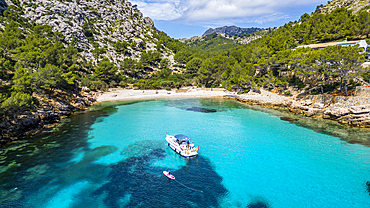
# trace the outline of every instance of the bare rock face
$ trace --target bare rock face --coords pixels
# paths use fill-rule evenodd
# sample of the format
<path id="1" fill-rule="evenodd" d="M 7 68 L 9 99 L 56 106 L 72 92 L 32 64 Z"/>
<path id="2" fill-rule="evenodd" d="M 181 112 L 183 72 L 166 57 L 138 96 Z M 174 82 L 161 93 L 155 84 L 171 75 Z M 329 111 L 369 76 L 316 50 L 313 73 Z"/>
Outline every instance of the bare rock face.
<path id="1" fill-rule="evenodd" d="M 24 13 L 22 17 L 29 18 L 30 22 L 43 25 L 50 25 L 53 31 L 62 33 L 66 42 L 76 41 L 76 47 L 82 52 L 80 53 L 89 60 L 97 61 L 100 57 L 94 56 L 93 50 L 97 48 L 104 49 L 103 55 L 115 63 L 118 64 L 126 58 L 138 59 L 140 57 L 142 48 L 131 41 L 135 39 L 135 43 L 149 43 L 154 44 L 153 32 L 154 26 L 153 21 L 148 17 L 143 17 L 142 13 L 127 0 L 101 0 L 97 1 L 83 0 L 72 0 L 68 1 L 60 0 L 20 0 L 16 6 L 21 7 Z M 114 44 L 119 41 L 122 42 L 127 42 L 128 48 L 127 52 L 123 54 L 115 51 Z M 12 0 L 0 0 L 0 10 L 10 5 L 14 5 Z"/>
<path id="2" fill-rule="evenodd" d="M 365 8 L 370 5 L 370 3 L 369 1 L 359 0 L 331 0 L 333 1 L 329 1 L 329 3 L 321 8 L 321 13 L 329 13 L 333 11 L 337 8 L 341 8 L 344 7 L 348 9 L 353 11 L 353 13 L 356 13 L 362 9 Z"/>
<path id="3" fill-rule="evenodd" d="M 326 109 L 323 113 L 325 115 L 324 118 L 332 119 L 336 119 L 341 117 L 344 116 L 348 115 L 350 112 L 348 108 L 344 108 L 334 107 L 335 108 L 330 108 Z"/>

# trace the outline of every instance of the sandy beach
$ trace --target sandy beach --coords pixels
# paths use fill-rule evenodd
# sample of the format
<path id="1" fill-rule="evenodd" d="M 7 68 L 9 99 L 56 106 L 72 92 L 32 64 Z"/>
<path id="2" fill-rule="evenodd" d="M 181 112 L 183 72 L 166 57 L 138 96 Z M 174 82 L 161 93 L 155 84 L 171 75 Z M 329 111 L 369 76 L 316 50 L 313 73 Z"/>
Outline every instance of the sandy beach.
<path id="1" fill-rule="evenodd" d="M 166 90 L 143 90 L 121 89 L 111 89 L 107 92 L 100 94 L 96 99 L 97 102 L 115 101 L 126 100 L 137 100 L 146 99 L 167 98 L 171 98 L 194 97 L 222 97 L 226 95 L 234 95 L 235 93 L 227 91 L 223 89 L 214 89 L 194 88 L 189 89 L 175 90 L 168 91 Z"/>
<path id="2" fill-rule="evenodd" d="M 167 98 L 175 98 L 198 97 L 222 97 L 229 96 L 248 101 L 252 101 L 261 103 L 280 104 L 284 103 L 290 100 L 290 98 L 272 93 L 267 91 L 261 90 L 261 93 L 250 92 L 246 94 L 238 95 L 234 92 L 227 91 L 221 88 L 212 88 L 214 89 L 206 88 L 188 88 L 190 89 L 173 90 L 169 91 L 165 90 L 143 90 L 121 89 L 111 89 L 107 92 L 100 94 L 96 99 L 97 102 L 117 101 L 124 100 L 142 100 L 146 99 Z"/>

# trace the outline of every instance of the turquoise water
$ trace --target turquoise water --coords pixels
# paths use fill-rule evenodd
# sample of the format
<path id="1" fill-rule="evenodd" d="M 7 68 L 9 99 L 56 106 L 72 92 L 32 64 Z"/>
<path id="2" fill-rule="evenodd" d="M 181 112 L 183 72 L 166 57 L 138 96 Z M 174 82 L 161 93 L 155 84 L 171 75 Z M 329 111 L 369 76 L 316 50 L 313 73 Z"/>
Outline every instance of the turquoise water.
<path id="1" fill-rule="evenodd" d="M 113 106 L 108 106 L 73 117 L 63 125 L 53 131 L 40 133 L 31 140 L 11 145 L 0 152 L 0 207 L 277 207 L 370 207 L 369 188 L 366 183 L 370 180 L 370 148 L 362 145 L 346 143 L 338 138 L 285 121 L 273 114 L 255 110 L 233 100 L 211 99 L 164 99 L 150 101 L 121 103 Z M 182 158 L 171 150 L 164 140 L 167 131 L 170 134 L 184 134 L 190 137 L 200 148 L 198 157 L 190 159 Z M 162 175 L 162 170 L 171 170 L 178 181 L 189 188 L 168 179 Z"/>

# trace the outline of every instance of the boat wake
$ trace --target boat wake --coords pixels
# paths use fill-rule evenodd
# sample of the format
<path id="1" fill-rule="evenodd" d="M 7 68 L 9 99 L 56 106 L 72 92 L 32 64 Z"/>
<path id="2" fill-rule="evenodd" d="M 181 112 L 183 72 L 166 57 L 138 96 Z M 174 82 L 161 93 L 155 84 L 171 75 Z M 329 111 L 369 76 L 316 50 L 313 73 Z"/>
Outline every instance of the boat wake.
<path id="1" fill-rule="evenodd" d="M 175 181 L 181 185 L 191 190 L 199 192 L 203 192 L 203 191 L 191 188 L 187 186 L 176 180 L 173 181 Z"/>

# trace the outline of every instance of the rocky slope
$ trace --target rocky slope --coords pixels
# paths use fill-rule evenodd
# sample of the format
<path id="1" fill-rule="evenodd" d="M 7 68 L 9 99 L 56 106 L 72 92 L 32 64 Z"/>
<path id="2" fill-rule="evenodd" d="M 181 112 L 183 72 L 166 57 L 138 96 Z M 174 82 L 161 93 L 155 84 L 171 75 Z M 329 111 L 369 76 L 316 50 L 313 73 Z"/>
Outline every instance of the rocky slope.
<path id="1" fill-rule="evenodd" d="M 144 17 L 137 7 L 126 0 L 102 0 L 98 1 L 80 0 L 21 0 L 17 1 L 9 0 L 4 0 L 8 6 L 16 4 L 16 6 L 21 7 L 24 13 L 22 17 L 29 18 L 30 22 L 43 25 L 48 25 L 52 26 L 53 31 L 57 31 L 63 34 L 66 42 L 76 41 L 76 46 L 84 57 L 90 60 L 97 61 L 100 55 L 107 57 L 112 61 L 117 64 L 126 58 L 139 59 L 140 55 L 143 50 L 150 51 L 156 51 L 156 39 L 152 37 L 155 30 L 152 19 Z M 124 53 L 117 52 L 115 45 L 118 42 L 122 42 L 127 45 Z M 173 60 L 173 53 L 169 50 L 161 49 L 162 56 Z M 101 49 L 99 55 L 93 57 L 94 51 Z"/>
<path id="2" fill-rule="evenodd" d="M 366 10 L 370 9 L 370 1 L 368 0 L 332 0 L 332 1 L 327 4 L 328 5 L 323 6 L 320 10 L 321 13 L 329 13 L 336 9 L 336 8 L 340 8 L 344 7 L 348 9 L 353 10 L 353 13 L 357 13 L 359 11 L 363 9 L 367 9 Z"/>
<path id="3" fill-rule="evenodd" d="M 237 35 L 248 34 L 256 32 L 261 30 L 263 29 L 257 28 L 253 28 L 255 27 L 249 28 L 242 28 L 234 26 L 223 26 L 225 27 L 221 27 L 215 28 L 216 29 L 211 28 L 206 31 L 205 32 L 202 36 L 211 35 L 209 34 L 216 33 L 223 33 L 229 35 Z"/>

